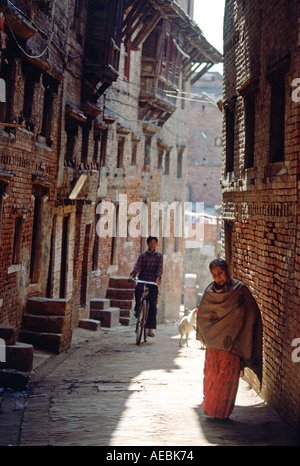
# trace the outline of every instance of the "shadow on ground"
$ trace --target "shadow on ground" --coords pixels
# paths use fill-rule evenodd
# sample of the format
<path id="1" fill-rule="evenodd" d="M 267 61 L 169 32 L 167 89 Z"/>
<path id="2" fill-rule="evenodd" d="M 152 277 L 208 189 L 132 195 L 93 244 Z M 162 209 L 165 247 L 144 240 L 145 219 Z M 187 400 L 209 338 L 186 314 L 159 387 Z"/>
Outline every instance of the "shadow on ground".
<path id="1" fill-rule="evenodd" d="M 198 415 L 202 430 L 208 442 L 213 445 L 226 446 L 297 446 L 296 436 L 287 425 L 285 431 L 281 420 L 276 413 L 270 412 L 270 409 L 265 402 L 252 406 L 242 406 L 236 405 L 232 414 L 229 420 L 219 420 L 205 415 L 203 410 L 200 406 L 194 409 Z"/>

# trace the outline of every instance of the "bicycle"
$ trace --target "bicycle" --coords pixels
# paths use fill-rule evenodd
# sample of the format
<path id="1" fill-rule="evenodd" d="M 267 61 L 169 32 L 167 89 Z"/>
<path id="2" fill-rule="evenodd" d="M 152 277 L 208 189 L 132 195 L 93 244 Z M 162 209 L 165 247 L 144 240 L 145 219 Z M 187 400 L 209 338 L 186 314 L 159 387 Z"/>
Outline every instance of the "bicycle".
<path id="1" fill-rule="evenodd" d="M 149 289 L 146 285 L 153 285 L 158 286 L 158 284 L 154 282 L 149 282 L 132 278 L 131 279 L 137 283 L 144 283 L 143 291 L 140 302 L 138 312 L 136 327 L 136 344 L 138 345 L 141 343 L 142 335 L 144 335 L 144 342 L 148 341 L 146 340 L 146 324 L 148 316 L 149 306 Z"/>

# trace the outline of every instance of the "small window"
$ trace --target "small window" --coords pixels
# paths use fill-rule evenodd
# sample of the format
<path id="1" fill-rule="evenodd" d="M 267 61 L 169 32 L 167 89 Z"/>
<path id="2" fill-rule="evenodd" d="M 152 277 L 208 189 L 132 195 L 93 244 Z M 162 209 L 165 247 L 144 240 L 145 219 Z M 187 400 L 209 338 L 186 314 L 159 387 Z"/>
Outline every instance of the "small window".
<path id="1" fill-rule="evenodd" d="M 123 168 L 124 158 L 124 157 L 125 137 L 119 137 L 118 142 L 117 162 L 117 168 Z"/>
<path id="2" fill-rule="evenodd" d="M 285 58 L 275 65 L 272 68 L 268 73 L 267 76 L 271 89 L 270 120 L 270 131 L 269 154 L 269 160 L 271 163 L 284 161 L 285 157 L 285 134 L 286 126 L 285 122 L 286 116 L 286 75 L 290 66 L 290 53 Z"/>
<path id="3" fill-rule="evenodd" d="M 71 121 L 66 120 L 65 129 L 67 137 L 66 147 L 65 158 L 65 163 L 72 166 L 75 162 L 75 147 L 78 134 L 78 125 L 74 123 L 72 125 Z"/>
<path id="4" fill-rule="evenodd" d="M 138 143 L 137 142 L 133 142 L 132 145 L 132 149 L 131 162 L 131 166 L 136 166 L 137 160 Z"/>
<path id="5" fill-rule="evenodd" d="M 85 165 L 88 161 L 89 138 L 91 127 L 91 126 L 90 122 L 88 122 L 83 126 L 82 131 L 82 139 L 81 158 L 81 162 Z"/>
<path id="6" fill-rule="evenodd" d="M 33 132 L 34 126 L 32 119 L 34 100 L 35 85 L 39 82 L 40 74 L 39 72 L 27 64 L 23 65 L 24 86 L 24 90 L 23 107 L 22 116 L 25 121 L 26 128 Z"/>
<path id="7" fill-rule="evenodd" d="M 245 98 L 245 160 L 244 164 L 245 168 L 250 168 L 254 166 L 254 159 L 255 137 L 255 126 L 256 104 L 255 105 L 256 98 L 256 94 L 252 94 Z"/>
<path id="8" fill-rule="evenodd" d="M 230 268 L 231 267 L 232 257 L 232 244 L 233 228 L 234 224 L 233 221 L 229 220 L 225 220 L 224 225 L 224 230 L 225 250 L 225 259 Z"/>
<path id="9" fill-rule="evenodd" d="M 106 162 L 106 158 L 107 138 L 107 129 L 97 129 L 94 134 L 94 149 L 93 160 L 96 165 L 97 163 L 97 167 L 105 166 Z"/>
<path id="10" fill-rule="evenodd" d="M 163 161 L 164 151 L 163 149 L 159 149 L 158 152 L 158 169 L 161 170 L 163 166 Z"/>
<path id="11" fill-rule="evenodd" d="M 95 236 L 93 249 L 92 262 L 92 270 L 94 271 L 99 270 L 99 262 L 100 244 L 100 238 L 95 228 Z M 99 219 L 99 215 L 96 215 L 96 225 Z"/>
<path id="12" fill-rule="evenodd" d="M 177 178 L 182 178 L 182 173 L 183 155 L 183 149 L 179 149 L 178 151 L 177 158 Z"/>
<path id="13" fill-rule="evenodd" d="M 54 99 L 57 92 L 57 86 L 55 86 L 51 79 L 44 76 L 43 82 L 45 91 L 44 92 L 44 101 L 42 121 L 42 127 L 41 134 L 45 139 L 47 145 L 51 146 L 52 144 L 51 133 L 52 127 L 53 109 Z"/>
<path id="14" fill-rule="evenodd" d="M 234 168 L 234 154 L 235 132 L 235 106 L 236 98 L 233 98 L 224 105 L 225 109 L 225 113 L 226 135 L 226 163 L 225 170 L 226 168 L 226 173 L 233 172 Z"/>
<path id="15" fill-rule="evenodd" d="M 151 141 L 152 141 L 151 137 L 146 137 L 145 146 L 144 163 L 144 170 L 148 170 L 150 168 L 151 160 Z"/>
<path id="16" fill-rule="evenodd" d="M 165 175 L 169 175 L 170 163 L 170 151 L 167 151 L 165 155 L 165 169 L 164 173 Z"/>
<path id="17" fill-rule="evenodd" d="M 271 96 L 270 119 L 270 162 L 278 162 L 284 160 L 285 132 L 285 75 L 272 79 L 271 84 Z"/>

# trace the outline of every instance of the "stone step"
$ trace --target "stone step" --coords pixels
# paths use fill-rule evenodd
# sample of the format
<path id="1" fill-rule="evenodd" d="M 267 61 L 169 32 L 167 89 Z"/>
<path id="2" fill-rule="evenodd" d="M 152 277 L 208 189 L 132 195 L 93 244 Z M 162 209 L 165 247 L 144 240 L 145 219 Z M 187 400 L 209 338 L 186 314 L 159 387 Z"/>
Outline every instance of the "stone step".
<path id="1" fill-rule="evenodd" d="M 53 315 L 46 315 L 48 316 L 43 315 L 29 314 L 25 313 L 23 316 L 23 329 L 28 330 L 39 332 L 48 333 L 63 333 L 64 327 L 68 322 L 71 318 L 71 316 L 66 317 L 62 316 Z"/>
<path id="2" fill-rule="evenodd" d="M 119 325 L 120 313 L 120 309 L 118 308 L 110 307 L 112 308 L 104 309 L 90 309 L 90 318 L 92 319 L 99 320 L 101 323 L 101 327 L 113 327 Z"/>
<path id="3" fill-rule="evenodd" d="M 120 323 L 125 326 L 134 326 L 136 323 L 136 319 L 133 315 L 129 317 L 121 317 L 120 315 Z"/>
<path id="4" fill-rule="evenodd" d="M 100 330 L 101 326 L 101 322 L 98 320 L 85 318 L 79 320 L 79 327 L 87 330 L 96 331 Z"/>
<path id="5" fill-rule="evenodd" d="M 57 354 L 63 351 L 69 347 L 71 338 L 63 335 L 62 334 L 52 333 L 35 332 L 24 329 L 20 331 L 19 340 L 22 342 L 32 344 L 36 348 L 43 349 Z"/>
<path id="6" fill-rule="evenodd" d="M 0 338 L 4 341 L 6 345 L 14 345 L 16 342 L 16 337 L 14 327 L 9 325 L 0 324 Z"/>
<path id="7" fill-rule="evenodd" d="M 104 298 L 92 298 L 94 299 L 90 299 L 90 309 L 107 309 L 110 307 L 111 307 L 110 299 Z"/>
<path id="8" fill-rule="evenodd" d="M 71 314 L 71 300 L 69 299 L 52 298 L 36 297 L 32 297 L 28 299 L 26 306 L 27 313 L 42 315 L 52 315 L 63 316 Z"/>
<path id="9" fill-rule="evenodd" d="M 134 298 L 134 290 L 132 289 L 126 289 L 112 288 L 108 288 L 106 294 L 106 298 L 111 299 L 126 300 L 130 300 Z"/>
<path id="10" fill-rule="evenodd" d="M 132 309 L 134 306 L 134 299 L 127 300 L 123 299 L 123 300 L 114 299 L 110 299 L 111 308 L 112 307 L 118 307 L 121 309 Z"/>
<path id="11" fill-rule="evenodd" d="M 24 372 L 28 372 L 32 371 L 33 367 L 33 360 L 34 350 L 32 345 L 30 344 L 19 342 L 17 342 L 13 345 L 7 345 L 5 349 L 6 349 L 6 361 L 0 364 L 0 367 L 3 368 L 12 369 Z"/>
<path id="12" fill-rule="evenodd" d="M 120 319 L 121 317 L 124 318 L 132 318 L 134 315 L 134 310 L 132 309 L 120 309 Z"/>
<path id="13" fill-rule="evenodd" d="M 88 318 L 88 314 L 87 310 L 84 306 L 80 306 L 78 312 L 78 324 L 81 319 L 85 319 Z"/>
<path id="14" fill-rule="evenodd" d="M 128 278 L 129 277 L 117 276 L 113 276 L 115 277 L 110 277 L 109 282 L 109 288 L 114 288 L 129 289 L 133 289 L 136 287 L 136 283 Z"/>
<path id="15" fill-rule="evenodd" d="M 19 336 L 20 342 L 32 344 L 35 348 L 45 349 L 51 352 L 58 353 L 64 351 L 70 347 L 72 335 L 72 324 L 71 303 L 71 299 L 37 297 L 32 297 L 27 300 L 26 310 L 23 316 L 22 329 Z"/>

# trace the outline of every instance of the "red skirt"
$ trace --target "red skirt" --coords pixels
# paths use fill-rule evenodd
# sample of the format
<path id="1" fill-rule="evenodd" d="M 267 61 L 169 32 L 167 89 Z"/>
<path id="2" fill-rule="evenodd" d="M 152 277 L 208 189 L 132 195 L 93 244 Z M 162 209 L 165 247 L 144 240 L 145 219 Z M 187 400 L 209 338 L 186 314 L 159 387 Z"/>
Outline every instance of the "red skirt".
<path id="1" fill-rule="evenodd" d="M 204 369 L 203 392 L 204 397 L 201 406 L 207 415 L 222 419 L 227 419 L 230 415 L 234 407 L 235 400 L 238 387 L 240 371 L 240 360 L 239 356 L 230 353 L 226 351 L 212 350 L 207 348 L 206 351 Z"/>

